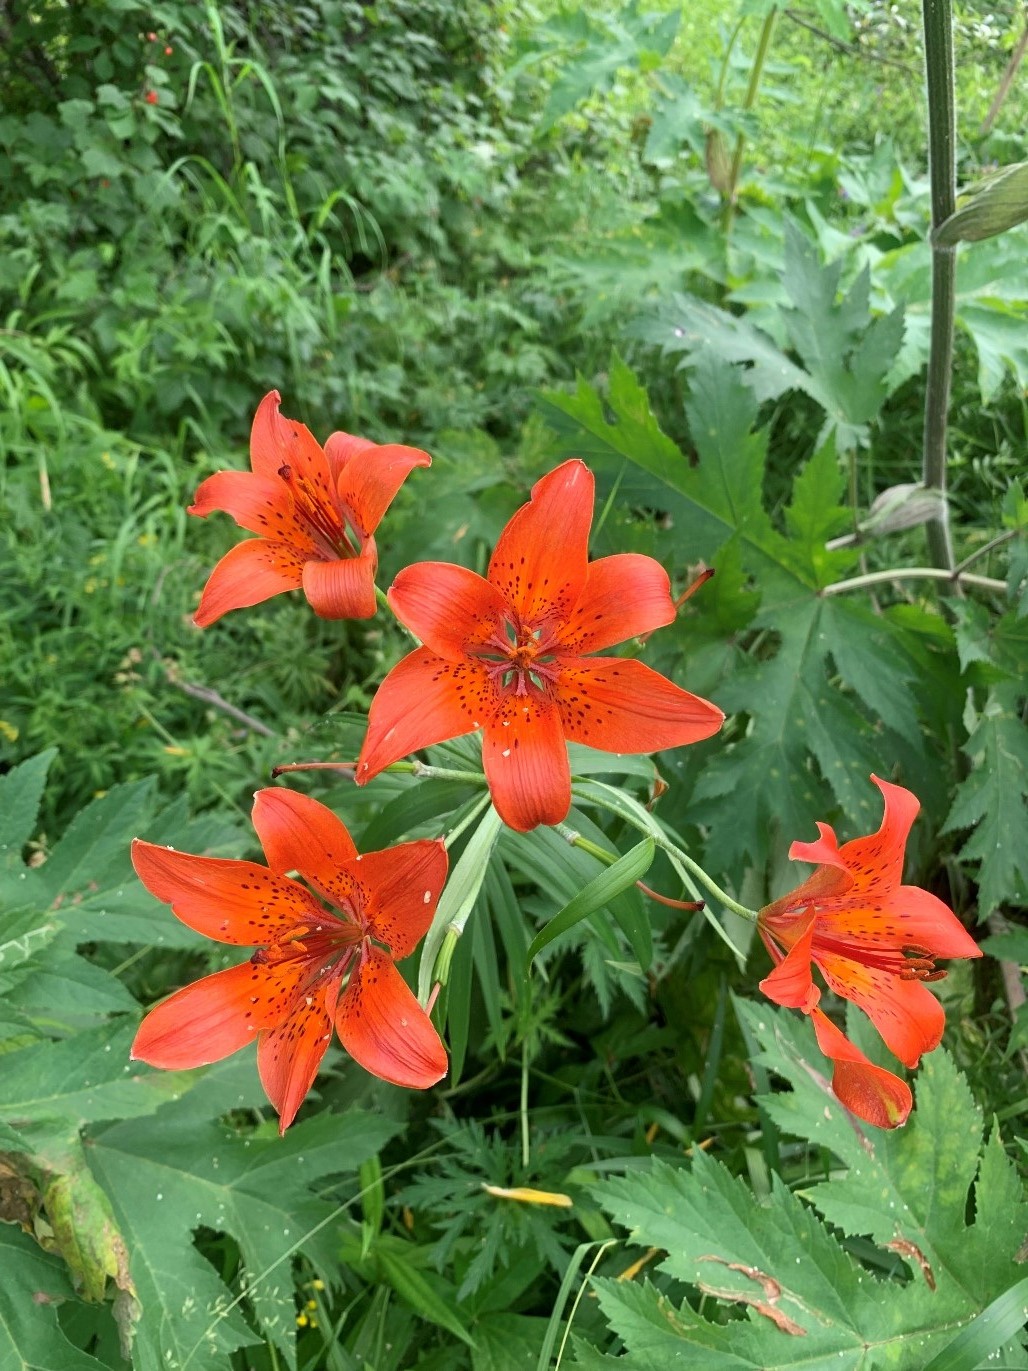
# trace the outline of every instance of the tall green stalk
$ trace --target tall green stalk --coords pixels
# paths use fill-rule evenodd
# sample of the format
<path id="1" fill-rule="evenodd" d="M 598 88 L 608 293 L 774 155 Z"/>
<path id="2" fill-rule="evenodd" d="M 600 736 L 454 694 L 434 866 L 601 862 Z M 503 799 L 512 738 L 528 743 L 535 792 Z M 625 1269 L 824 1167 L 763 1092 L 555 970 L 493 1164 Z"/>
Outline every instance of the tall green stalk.
<path id="1" fill-rule="evenodd" d="M 753 109 L 757 100 L 764 70 L 780 11 L 774 6 L 765 16 L 752 65 L 742 108 L 747 112 Z M 745 135 L 741 131 L 737 136 L 729 176 L 723 216 L 724 232 L 729 233 L 734 218 L 736 193 L 741 174 L 745 145 Z M 736 39 L 733 33 L 732 42 Z"/>
<path id="2" fill-rule="evenodd" d="M 932 219 L 932 315 L 925 411 L 922 478 L 925 488 L 938 490 L 945 497 L 947 473 L 947 427 L 952 367 L 955 301 L 956 247 L 937 245 L 933 235 L 955 210 L 956 184 L 955 153 L 955 101 L 952 17 L 950 0 L 923 0 L 928 112 L 929 160 Z M 928 553 L 933 565 L 949 569 L 955 566 L 946 503 L 941 503 L 939 516 L 927 524 Z"/>

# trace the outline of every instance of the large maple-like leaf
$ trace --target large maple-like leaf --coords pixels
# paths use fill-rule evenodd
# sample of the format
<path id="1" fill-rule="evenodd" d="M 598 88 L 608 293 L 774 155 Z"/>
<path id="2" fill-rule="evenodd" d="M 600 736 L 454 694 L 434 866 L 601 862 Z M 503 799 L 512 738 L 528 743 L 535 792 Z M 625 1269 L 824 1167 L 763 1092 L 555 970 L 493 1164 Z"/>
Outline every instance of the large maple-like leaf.
<path id="1" fill-rule="evenodd" d="M 601 1359 L 583 1349 L 577 1363 L 584 1368 L 604 1365 L 690 1371 L 846 1367 L 861 1371 L 919 1371 L 953 1344 L 962 1327 L 1021 1286 L 1023 1271 L 1016 1259 L 1028 1215 L 1016 1173 L 996 1135 L 982 1146 L 982 1120 L 964 1081 L 944 1053 L 932 1054 L 918 1080 L 916 1111 L 908 1128 L 889 1133 L 863 1129 L 831 1095 L 808 1024 L 767 1007 L 743 1006 L 748 1026 L 764 1047 L 759 1061 L 794 1082 L 794 1095 L 765 1097 L 762 1102 L 780 1125 L 836 1152 L 847 1171 L 798 1194 L 774 1176 L 768 1204 L 758 1204 L 746 1183 L 697 1149 L 689 1169 L 660 1164 L 596 1188 L 604 1205 L 637 1242 L 665 1251 L 659 1270 L 745 1317 L 715 1322 L 692 1304 L 660 1294 L 654 1287 L 602 1282 L 598 1291 L 602 1308 L 627 1349 L 626 1357 Z M 982 1357 L 1004 1345 L 1000 1365 L 1028 1367 L 1022 1342 L 1008 1322 L 994 1320 L 995 1340 Z M 865 1265 L 839 1242 L 838 1232 L 872 1240 L 882 1250 Z M 888 1279 L 889 1254 L 902 1258 L 910 1279 Z M 969 1193 L 973 1193 L 975 1218 L 967 1221 Z M 828 1229 L 811 1204 L 835 1226 Z"/>
<path id="2" fill-rule="evenodd" d="M 332 1266 L 336 1248 L 328 1226 L 339 1213 L 338 1205 L 318 1197 L 313 1187 L 327 1175 L 352 1173 L 398 1131 L 396 1123 L 358 1111 L 316 1118 L 292 1127 L 285 1139 L 245 1137 L 217 1122 L 200 1123 L 186 1111 L 172 1107 L 151 1120 L 122 1122 L 91 1136 L 87 1150 L 93 1172 L 109 1196 L 130 1253 L 130 1270 L 141 1308 L 135 1344 L 136 1371 L 173 1367 L 212 1371 L 227 1366 L 229 1352 L 256 1339 L 239 1308 L 245 1298 L 263 1332 L 295 1366 L 295 1324 L 290 1258 L 302 1250 L 318 1268 Z M 244 1267 L 240 1294 L 235 1298 L 193 1244 L 193 1234 L 200 1227 L 231 1235 L 238 1243 Z"/>
<path id="3" fill-rule="evenodd" d="M 659 427 L 644 390 L 621 360 L 613 360 L 606 402 L 583 381 L 574 396 L 547 394 L 544 413 L 572 450 L 590 458 L 630 505 L 666 511 L 676 547 L 716 565 L 722 547 L 749 577 L 761 608 L 738 602 L 746 623 L 763 632 L 747 663 L 723 656 L 724 678 L 702 683 L 718 704 L 747 723 L 703 750 L 688 817 L 710 830 L 708 856 L 723 871 L 765 856 L 776 825 L 790 837 L 808 830 L 836 802 L 854 826 L 874 821 L 874 798 L 866 779 L 880 765 L 882 728 L 917 749 L 919 709 L 911 686 L 915 676 L 901 624 L 842 597 L 824 597 L 822 590 L 852 567 L 856 552 L 825 547 L 849 516 L 838 504 L 844 478 L 831 442 L 823 445 L 795 478 L 783 530 L 773 523 L 762 498 L 767 436 L 756 428 L 758 401 L 738 371 L 705 354 L 693 366 L 687 416 L 698 461 L 692 464 Z M 748 804 L 740 808 L 737 795 L 747 794 Z M 681 637 L 688 655 L 687 629 Z"/>

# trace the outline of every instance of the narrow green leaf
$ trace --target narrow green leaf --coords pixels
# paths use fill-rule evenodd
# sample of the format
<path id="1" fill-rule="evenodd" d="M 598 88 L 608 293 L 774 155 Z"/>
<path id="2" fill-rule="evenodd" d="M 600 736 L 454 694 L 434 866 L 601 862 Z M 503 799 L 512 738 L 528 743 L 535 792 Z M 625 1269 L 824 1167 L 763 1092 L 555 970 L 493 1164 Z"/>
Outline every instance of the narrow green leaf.
<path id="1" fill-rule="evenodd" d="M 474 1346 L 474 1341 L 463 1322 L 442 1296 L 438 1294 L 423 1274 L 395 1250 L 383 1246 L 376 1252 L 376 1259 L 384 1277 L 400 1297 L 425 1319 L 452 1333 L 468 1346 Z"/>
<path id="2" fill-rule="evenodd" d="M 646 873 L 652 863 L 655 849 L 652 839 L 644 838 L 641 842 L 596 876 L 538 932 L 529 947 L 527 959 L 529 966 L 541 950 L 557 937 L 599 908 L 607 904 L 618 894 L 632 885 Z"/>
<path id="3" fill-rule="evenodd" d="M 958 1333 L 952 1342 L 926 1364 L 923 1371 L 974 1371 L 994 1355 L 997 1349 L 1023 1331 L 1028 1318 L 1028 1276 L 991 1303 L 980 1315 Z"/>
<path id="4" fill-rule="evenodd" d="M 536 1371 L 549 1371 L 565 1307 L 571 1291 L 590 1253 L 595 1252 L 593 1267 L 607 1248 L 616 1245 L 614 1240 L 583 1243 L 576 1248 L 566 1268 L 556 1298 L 536 1365 Z"/>

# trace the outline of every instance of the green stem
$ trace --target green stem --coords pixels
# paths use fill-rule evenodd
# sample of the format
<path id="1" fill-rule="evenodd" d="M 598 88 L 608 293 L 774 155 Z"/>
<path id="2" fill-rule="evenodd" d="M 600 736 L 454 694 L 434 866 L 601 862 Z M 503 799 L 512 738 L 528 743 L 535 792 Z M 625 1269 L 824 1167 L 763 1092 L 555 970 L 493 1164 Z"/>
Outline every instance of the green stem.
<path id="1" fill-rule="evenodd" d="M 984 576 L 936 567 L 892 568 L 868 573 L 830 584 L 819 591 L 821 596 L 831 596 L 866 587 L 896 581 L 922 579 L 976 587 L 995 593 L 1006 593 L 1008 587 L 1004 581 Z"/>
<path id="2" fill-rule="evenodd" d="M 720 903 L 743 917 L 755 922 L 757 917 L 756 912 L 737 902 L 722 889 L 704 869 L 655 827 L 645 827 L 628 814 L 621 815 L 654 841 L 656 846 L 675 856 L 715 897 Z M 595 856 L 607 865 L 612 864 L 617 858 L 563 824 L 555 827 L 568 841 Z"/>
<path id="3" fill-rule="evenodd" d="M 383 771 L 391 773 L 411 774 L 419 778 L 457 780 L 485 783 L 485 772 L 459 770 L 439 767 L 415 760 L 411 761 L 398 761 L 387 766 Z"/>
<path id="4" fill-rule="evenodd" d="M 379 606 L 392 614 L 394 614 L 386 593 L 381 587 L 376 584 L 375 589 L 376 600 Z"/>
<path id="5" fill-rule="evenodd" d="M 528 1039 L 526 1034 L 522 1041 L 522 1055 L 520 1105 L 519 1111 L 520 1119 L 522 1162 L 523 1169 L 527 1172 L 530 1162 L 530 1142 L 528 1106 L 529 1066 L 529 1056 Z"/>
<path id="6" fill-rule="evenodd" d="M 992 552 L 1018 536 L 1023 530 L 1019 528 L 1011 528 L 995 536 L 982 546 L 971 553 L 954 568 L 954 575 L 959 576 L 963 574 L 966 569 L 977 561 L 987 556 Z"/>
<path id="7" fill-rule="evenodd" d="M 955 148 L 955 104 L 952 17 L 950 0 L 923 0 L 923 12 L 928 112 L 929 164 L 933 236 L 955 209 L 956 187 Z M 946 438 L 952 368 L 955 307 L 956 247 L 937 245 L 932 237 L 932 316 L 925 409 L 922 483 L 926 488 L 946 492 Z M 943 503 L 939 516 L 926 525 L 929 558 L 935 566 L 952 569 L 954 562 L 947 507 Z"/>
<path id="8" fill-rule="evenodd" d="M 748 112 L 756 105 L 763 73 L 779 14 L 778 7 L 768 10 L 762 26 L 757 49 L 750 72 L 747 89 L 742 108 Z M 745 145 L 745 134 L 741 131 L 737 136 L 729 178 L 729 185 L 724 214 L 724 229 L 726 233 L 730 231 L 734 215 L 737 189 L 742 167 Z"/>
<path id="9" fill-rule="evenodd" d="M 714 99 L 714 109 L 719 110 L 723 109 L 725 88 L 732 54 L 744 24 L 744 18 L 741 17 L 735 24 L 725 49 Z"/>

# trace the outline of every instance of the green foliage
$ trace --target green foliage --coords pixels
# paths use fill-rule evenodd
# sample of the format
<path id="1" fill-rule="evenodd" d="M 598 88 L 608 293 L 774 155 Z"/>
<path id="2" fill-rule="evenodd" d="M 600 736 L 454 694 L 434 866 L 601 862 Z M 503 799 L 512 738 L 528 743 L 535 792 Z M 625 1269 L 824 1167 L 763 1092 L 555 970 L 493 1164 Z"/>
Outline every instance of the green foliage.
<path id="1" fill-rule="evenodd" d="M 1028 741 L 1021 716 L 1019 689 L 1011 684 L 993 687 L 964 747 L 973 769 L 958 788 L 945 827 L 955 830 L 975 828 L 959 852 L 962 860 L 981 863 L 979 878 L 979 911 L 983 918 L 1004 901 L 1023 904 L 1028 896 Z"/>
<path id="2" fill-rule="evenodd" d="M 891 390 L 890 375 L 903 338 L 903 306 L 873 320 L 869 309 L 870 269 L 865 267 L 842 300 L 837 299 L 843 261 L 822 266 L 813 247 L 792 223 L 787 223 L 782 284 L 786 300 L 764 327 L 694 297 L 678 296 L 641 329 L 642 336 L 672 354 L 682 352 L 691 365 L 712 348 L 723 359 L 748 366 L 743 374 L 760 401 L 776 398 L 790 389 L 801 389 L 824 410 L 826 425 L 819 442 L 831 433 L 842 450 L 867 437 L 867 423 L 877 417 Z M 786 340 L 785 350 L 772 337 L 783 332 Z M 788 349 L 799 354 L 800 365 L 789 360 Z"/>
<path id="3" fill-rule="evenodd" d="M 0 565 L 0 1114 L 0 1364 L 46 1371 L 282 1371 L 524 1371 L 525 1367 L 880 1365 L 970 1371 L 993 1357 L 1021 1367 L 1023 1194 L 989 1113 L 1009 1135 L 1023 1122 L 1025 1020 L 1007 1009 L 1024 951 L 1026 520 L 1024 495 L 1025 229 L 960 247 L 951 457 L 953 535 L 979 585 L 903 579 L 921 559 L 916 472 L 931 285 L 917 30 L 879 3 L 782 11 L 757 100 L 752 58 L 768 5 L 533 6 L 516 0 L 312 0 L 306 3 L 0 5 Z M 701 559 L 718 573 L 645 648 L 646 660 L 730 711 L 719 738 L 651 760 L 571 749 L 574 802 L 565 831 L 502 832 L 488 807 L 474 738 L 429 748 L 427 773 L 383 775 L 365 790 L 324 772 L 288 778 L 331 802 L 364 848 L 447 834 L 452 872 L 417 972 L 451 1052 L 450 1077 L 427 1096 L 382 1086 L 331 1051 L 300 1122 L 278 1140 L 251 1056 L 184 1073 L 153 1073 L 127 1057 L 141 1009 L 227 960 L 142 890 L 127 859 L 132 836 L 207 855 L 250 856 L 249 796 L 276 762 L 354 759 L 374 685 L 410 646 L 387 620 L 326 624 L 290 595 L 196 633 L 189 620 L 205 575 L 238 535 L 228 519 L 190 520 L 184 510 L 206 474 L 246 466 L 246 431 L 259 396 L 272 387 L 320 439 L 336 428 L 430 448 L 433 470 L 399 495 L 380 534 L 381 584 L 414 559 L 457 560 L 482 572 L 501 526 L 559 455 L 587 457 L 600 484 L 593 553 L 648 552 L 685 592 Z M 676 849 L 698 856 L 730 894 L 755 907 L 794 881 L 785 847 L 830 820 L 845 839 L 878 823 L 871 769 L 916 789 L 926 810 L 912 836 L 907 872 L 971 917 L 997 915 L 985 958 L 942 983 L 952 1053 L 925 1061 L 914 1121 L 894 1136 L 858 1130 L 831 1094 L 805 1021 L 731 1000 L 767 968 L 743 965 L 754 931 L 713 897 L 701 915 L 656 902 L 634 880 L 675 901 L 704 895 Z M 1028 156 L 1013 97 L 987 141 L 973 139 L 1007 59 L 996 18 L 958 7 L 962 177 Z M 637 1225 L 652 1283 L 639 1284 L 612 1224 Z M 724 178 L 736 147 L 743 157 L 731 207 Z M 840 591 L 838 583 L 870 570 L 895 577 Z"/>
<path id="4" fill-rule="evenodd" d="M 783 1368 L 804 1365 L 919 1369 L 953 1343 L 958 1329 L 1020 1283 L 1017 1259 L 1028 1215 L 1017 1175 L 995 1130 L 983 1145 L 981 1116 L 960 1076 L 943 1052 L 930 1057 L 918 1079 L 916 1112 L 907 1130 L 866 1135 L 825 1092 L 812 1033 L 780 1012 L 742 1006 L 763 1047 L 760 1061 L 794 1083 L 793 1095 L 764 1098 L 764 1105 L 784 1128 L 834 1152 L 846 1170 L 796 1193 L 775 1176 L 768 1202 L 756 1205 L 748 1185 L 699 1151 L 688 1170 L 661 1164 L 598 1188 L 604 1205 L 635 1241 L 667 1252 L 658 1269 L 681 1286 L 623 1285 L 609 1280 L 598 1283 L 600 1306 L 627 1350 L 625 1365 Z M 1027 1365 L 1020 1329 L 994 1322 L 995 1340 L 978 1348 L 982 1361 L 1003 1345 L 1004 1365 Z M 703 1311 L 677 1293 L 683 1285 L 705 1299 Z M 588 1367 L 607 1364 L 584 1352 L 577 1364 Z M 901 1259 L 909 1274 L 901 1279 L 887 1252 Z M 839 1235 L 876 1245 L 844 1248 Z M 969 1193 L 974 1195 L 974 1219 L 967 1221 Z M 712 1320 L 710 1300 L 726 1311 Z M 742 1307 L 745 1319 L 727 1312 Z"/>

